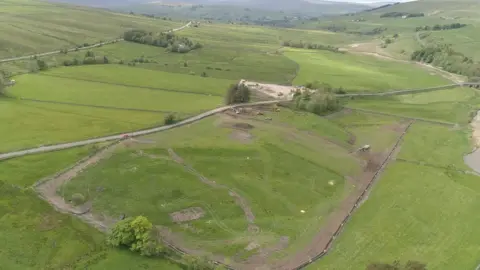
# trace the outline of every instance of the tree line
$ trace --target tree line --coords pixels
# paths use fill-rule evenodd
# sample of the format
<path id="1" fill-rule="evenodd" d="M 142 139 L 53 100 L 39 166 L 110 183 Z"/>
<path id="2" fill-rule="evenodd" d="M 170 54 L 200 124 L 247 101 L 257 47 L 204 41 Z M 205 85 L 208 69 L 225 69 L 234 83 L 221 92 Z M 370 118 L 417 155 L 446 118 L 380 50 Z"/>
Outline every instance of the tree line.
<path id="1" fill-rule="evenodd" d="M 388 13 L 381 14 L 380 17 L 383 18 L 389 18 L 404 17 L 408 18 L 417 17 L 423 17 L 425 16 L 424 13 L 418 13 L 400 12 L 386 12 Z"/>
<path id="2" fill-rule="evenodd" d="M 286 47 L 301 48 L 309 49 L 314 50 L 325 50 L 333 52 L 341 52 L 339 48 L 329 45 L 318 44 L 300 41 L 283 41 L 282 45 Z"/>
<path id="3" fill-rule="evenodd" d="M 201 44 L 193 41 L 186 37 L 178 37 L 172 32 L 156 34 L 142 30 L 129 30 L 124 33 L 124 40 L 137 43 L 166 48 L 168 52 L 182 53 L 186 53 L 192 50 L 202 48 Z"/>
<path id="4" fill-rule="evenodd" d="M 435 65 L 440 67 L 449 72 L 450 72 L 470 77 L 480 77 L 480 63 L 475 61 L 470 57 L 468 57 L 461 53 L 454 50 L 451 45 L 445 44 L 439 44 L 441 45 L 436 45 L 425 47 L 415 51 L 411 55 L 411 60 L 422 62 Z"/>
<path id="5" fill-rule="evenodd" d="M 437 31 L 444 30 L 457 29 L 462 28 L 467 26 L 467 24 L 455 23 L 451 23 L 453 24 L 449 24 L 441 25 L 437 24 L 433 26 L 422 26 L 416 27 L 415 31 L 417 32 L 422 31 Z"/>

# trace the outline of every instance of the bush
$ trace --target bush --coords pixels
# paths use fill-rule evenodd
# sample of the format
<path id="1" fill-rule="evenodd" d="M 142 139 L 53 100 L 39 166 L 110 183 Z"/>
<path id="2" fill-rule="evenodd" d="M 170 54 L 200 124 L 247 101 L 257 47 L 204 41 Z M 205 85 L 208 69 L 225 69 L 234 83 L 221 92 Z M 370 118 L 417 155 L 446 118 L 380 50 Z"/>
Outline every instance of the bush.
<path id="1" fill-rule="evenodd" d="M 140 216 L 132 217 L 119 221 L 114 227 L 108 236 L 107 242 L 110 246 L 117 247 L 126 247 L 134 252 L 138 252 L 143 256 L 155 256 L 164 255 L 166 250 L 155 238 L 152 224 L 146 217 Z"/>
<path id="2" fill-rule="evenodd" d="M 201 75 L 201 77 L 208 77 L 207 73 L 206 72 L 202 72 Z"/>
<path id="3" fill-rule="evenodd" d="M 42 71 L 48 70 L 49 67 L 47 63 L 43 60 L 37 59 L 37 62 L 38 68 L 41 72 Z"/>
<path id="4" fill-rule="evenodd" d="M 176 118 L 174 114 L 169 114 L 165 116 L 164 123 L 166 125 L 170 125 L 175 123 L 176 122 Z"/>
<path id="5" fill-rule="evenodd" d="M 79 193 L 76 193 L 72 195 L 71 200 L 74 205 L 80 205 L 84 203 L 85 203 L 85 199 L 84 195 L 83 195 Z"/>
<path id="6" fill-rule="evenodd" d="M 240 84 L 232 84 L 227 91 L 227 94 L 225 99 L 225 103 L 228 105 L 233 104 L 244 103 L 248 103 L 250 100 L 250 89 L 246 86 L 243 84 L 238 83 Z"/>
<path id="7" fill-rule="evenodd" d="M 294 105 L 296 109 L 303 110 L 319 115 L 323 115 L 337 111 L 341 108 L 340 103 L 333 93 L 328 90 L 319 89 L 314 92 L 307 89 L 302 92 L 295 93 L 294 98 Z"/>

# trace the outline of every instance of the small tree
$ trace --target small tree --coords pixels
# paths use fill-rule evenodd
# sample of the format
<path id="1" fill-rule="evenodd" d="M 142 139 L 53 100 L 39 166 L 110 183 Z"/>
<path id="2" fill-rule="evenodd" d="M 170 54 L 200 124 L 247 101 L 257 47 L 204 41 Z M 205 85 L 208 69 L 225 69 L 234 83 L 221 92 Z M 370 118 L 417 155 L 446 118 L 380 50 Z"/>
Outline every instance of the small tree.
<path id="1" fill-rule="evenodd" d="M 153 231 L 153 225 L 146 217 L 140 216 L 132 217 L 119 221 L 112 230 L 107 239 L 107 243 L 112 246 L 117 247 L 123 246 L 128 247 L 131 251 L 138 252 L 143 256 L 158 256 L 165 253 L 165 248 L 154 238 Z"/>
<path id="2" fill-rule="evenodd" d="M 103 58 L 103 62 L 104 64 L 108 64 L 109 62 L 108 58 L 105 56 Z"/>
<path id="3" fill-rule="evenodd" d="M 48 65 L 44 60 L 38 59 L 37 60 L 37 65 L 40 71 L 43 71 L 48 69 Z"/>
<path id="4" fill-rule="evenodd" d="M 164 124 L 166 125 L 170 125 L 175 123 L 176 122 L 175 115 L 170 113 L 171 114 L 166 115 L 164 120 Z"/>
<path id="5" fill-rule="evenodd" d="M 225 102 L 227 105 L 241 103 L 248 103 L 250 100 L 250 90 L 248 87 L 243 84 L 232 84 L 227 91 Z"/>

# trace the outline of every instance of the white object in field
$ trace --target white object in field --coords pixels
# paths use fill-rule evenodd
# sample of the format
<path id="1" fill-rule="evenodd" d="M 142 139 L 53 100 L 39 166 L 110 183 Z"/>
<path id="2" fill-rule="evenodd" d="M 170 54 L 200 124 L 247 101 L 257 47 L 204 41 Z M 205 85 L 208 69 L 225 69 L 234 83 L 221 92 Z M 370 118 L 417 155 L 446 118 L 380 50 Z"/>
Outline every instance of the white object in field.
<path id="1" fill-rule="evenodd" d="M 305 214 L 305 210 L 304 210 L 299 211 L 303 214 L 304 212 Z"/>
<path id="2" fill-rule="evenodd" d="M 336 183 L 332 180 L 327 183 L 332 186 Z"/>
<path id="3" fill-rule="evenodd" d="M 365 145 L 363 146 L 358 150 L 363 151 L 367 151 L 372 147 L 369 145 Z"/>

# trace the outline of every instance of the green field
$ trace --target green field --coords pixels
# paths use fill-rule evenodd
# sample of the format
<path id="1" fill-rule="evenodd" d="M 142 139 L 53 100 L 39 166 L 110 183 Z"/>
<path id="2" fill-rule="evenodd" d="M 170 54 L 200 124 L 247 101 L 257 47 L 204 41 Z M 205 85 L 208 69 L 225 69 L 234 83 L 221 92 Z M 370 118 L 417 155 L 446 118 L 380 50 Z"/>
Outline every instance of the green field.
<path id="1" fill-rule="evenodd" d="M 456 88 L 452 89 L 423 93 L 381 98 L 365 98 L 359 99 L 349 102 L 347 106 L 353 108 L 358 108 L 399 115 L 409 117 L 415 117 L 460 124 L 467 124 L 470 119 L 470 114 L 478 108 L 479 102 L 477 91 L 469 88 Z"/>
<path id="2" fill-rule="evenodd" d="M 48 104 L 6 99 L 0 99 L 0 108 L 2 124 L 0 130 L 4 135 L 5 140 L 0 143 L 0 152 L 5 152 L 27 148 L 37 147 L 44 145 L 60 143 L 86 139 L 103 135 L 113 134 L 142 129 L 147 127 L 163 125 L 164 118 L 165 114 L 160 113 L 140 112 L 82 107 L 68 105 Z"/>
<path id="3" fill-rule="evenodd" d="M 416 260 L 427 264 L 428 269 L 474 269 L 478 264 L 477 254 L 479 250 L 476 244 L 479 236 L 474 229 L 478 219 L 472 212 L 480 203 L 478 195 L 480 188 L 478 176 L 459 173 L 442 167 L 452 164 L 463 169 L 463 156 L 469 149 L 468 135 L 459 131 L 453 131 L 448 127 L 441 127 L 424 124 L 414 124 L 402 145 L 399 156 L 410 162 L 396 161 L 390 165 L 369 196 L 369 198 L 354 215 L 328 255 L 317 263 L 309 267 L 309 269 L 362 269 L 372 262 L 390 263 L 397 259 L 401 261 Z M 410 163 L 414 161 L 426 162 L 425 166 Z M 463 252 L 451 252 L 459 249 Z"/>
<path id="4" fill-rule="evenodd" d="M 202 248 L 228 256 L 238 255 L 252 241 L 262 246 L 274 244 L 281 236 L 288 236 L 293 247 L 299 248 L 298 242 L 303 243 L 314 234 L 336 204 L 345 196 L 345 175 L 355 176 L 359 171 L 359 165 L 354 157 L 348 154 L 348 150 L 339 145 L 330 143 L 322 138 L 339 134 L 339 140 L 348 139 L 343 130 L 334 124 L 312 118 L 303 123 L 293 121 L 297 116 L 293 112 L 283 111 L 279 113 L 267 113 L 292 125 L 283 125 L 275 122 L 269 123 L 257 120 L 235 120 L 222 116 L 210 118 L 190 126 L 146 137 L 141 140 L 154 140 L 156 145 L 141 145 L 119 149 L 113 157 L 87 170 L 59 191 L 67 198 L 75 193 L 82 193 L 92 200 L 97 211 L 115 215 L 123 213 L 130 215 L 144 214 L 156 224 L 169 227 L 183 235 L 191 247 Z M 195 175 L 190 174 L 168 157 L 167 148 L 172 149 L 187 162 L 207 178 L 234 190 L 247 200 L 255 216 L 255 224 L 260 227 L 262 233 L 255 235 L 249 234 L 243 211 L 228 194 L 227 190 L 213 188 L 199 181 Z M 205 217 L 188 223 L 188 226 L 173 223 L 168 214 L 189 207 L 201 207 L 208 211 Z M 239 131 L 231 128 L 236 123 L 248 123 L 254 127 L 248 132 L 253 139 L 242 139 Z M 297 125 L 304 129 L 319 130 L 313 134 L 296 129 Z M 131 156 L 140 150 L 152 156 Z M 103 192 L 87 191 L 103 186 Z M 224 243 L 235 243 L 232 247 L 225 247 Z M 155 189 L 160 184 L 163 189 Z"/>
<path id="5" fill-rule="evenodd" d="M 142 265 L 142 269 L 181 269 L 174 265 L 159 259 L 145 259 L 125 251 L 116 250 L 106 247 L 104 235 L 76 218 L 56 212 L 50 205 L 40 200 L 32 190 L 23 188 L 62 169 L 88 153 L 90 148 L 86 147 L 59 152 L 4 161 L 0 165 L 2 172 L 0 187 L 1 239 L 5 246 L 0 253 L 2 268 L 15 270 L 34 269 L 91 269 L 138 269 L 138 265 Z"/>
<path id="6" fill-rule="evenodd" d="M 345 54 L 329 52 L 315 52 L 304 50 L 293 50 L 289 49 L 284 54 L 296 62 L 300 65 L 300 70 L 294 81 L 295 86 L 316 81 L 329 84 L 335 87 L 342 87 L 348 91 L 367 91 L 372 92 L 399 89 L 418 88 L 448 84 L 448 81 L 436 75 L 432 75 L 416 66 L 408 64 L 402 64 L 367 56 L 351 54 Z"/>
<path id="7" fill-rule="evenodd" d="M 123 82 L 122 77 L 115 79 L 108 79 L 108 75 L 118 71 L 122 72 L 122 69 L 114 69 L 108 72 L 108 67 L 101 69 L 102 73 L 97 71 L 98 77 L 105 75 L 104 82 L 100 82 L 102 79 L 92 78 L 99 81 L 95 82 L 86 81 L 82 78 L 90 78 L 96 75 L 90 76 L 81 73 L 83 66 L 80 70 L 80 74 L 77 78 L 75 68 L 65 69 L 61 76 L 65 76 L 70 78 L 55 77 L 55 73 L 21 75 L 15 78 L 18 82 L 16 86 L 10 88 L 9 93 L 14 97 L 77 103 L 82 104 L 128 108 L 151 110 L 157 110 L 167 112 L 174 111 L 188 113 L 197 112 L 213 108 L 221 104 L 224 99 L 220 96 L 208 96 L 208 91 L 215 91 L 218 93 L 227 89 L 229 85 L 229 81 L 219 81 L 215 89 L 209 89 L 209 81 L 205 79 L 200 81 L 196 86 L 198 90 L 190 90 L 196 92 L 204 91 L 207 95 L 202 95 L 186 93 L 182 93 L 182 85 L 188 77 L 180 77 L 178 86 L 181 90 L 172 89 L 171 85 L 175 83 L 170 81 L 168 76 L 158 78 L 157 82 L 163 81 L 164 84 L 155 84 L 161 87 L 171 87 L 162 89 L 178 91 L 178 92 L 167 91 L 160 89 L 148 89 L 131 86 L 116 85 Z M 95 69 L 91 69 L 87 68 L 88 73 L 95 74 Z M 143 77 L 134 77 L 130 80 L 138 80 Z M 214 85 L 216 80 L 211 80 L 210 85 Z M 148 81 L 148 75 L 143 78 Z M 170 85 L 166 84 L 169 80 Z"/>
<path id="8" fill-rule="evenodd" d="M 272 265 L 278 262 L 305 250 L 317 250 L 320 244 L 311 240 L 333 232 L 390 152 L 409 123 L 413 123 L 368 195 L 337 237 L 326 256 L 310 265 L 308 269 L 360 270 L 375 262 L 384 263 L 413 260 L 426 263 L 429 270 L 474 269 L 478 264 L 480 234 L 475 231 L 479 220 L 475 214 L 480 205 L 480 180 L 462 160 L 472 147 L 472 131 L 468 124 L 480 105 L 480 92 L 471 88 L 454 88 L 446 90 L 385 97 L 343 98 L 338 102 L 346 107 L 324 117 L 278 105 L 224 112 L 181 127 L 120 142 L 104 159 L 90 159 L 92 163 L 61 186 L 48 186 L 69 203 L 74 194 L 82 194 L 92 206 L 88 219 L 93 222 L 109 224 L 123 215 L 129 217 L 144 215 L 158 228 L 159 237 L 196 254 L 205 254 L 252 269 L 254 263 Z M 91 49 L 41 57 L 48 65 L 48 70 L 30 73 L 35 59 L 0 63 L 0 72 L 17 82 L 0 99 L 0 153 L 129 132 L 164 125 L 167 114 L 175 114 L 176 121 L 222 106 L 228 86 L 241 80 L 296 86 L 317 82 L 343 88 L 348 92 L 376 92 L 447 85 L 451 82 L 417 65 L 360 54 L 366 51 L 409 60 L 411 51 L 430 44 L 451 43 L 453 49 L 478 60 L 476 32 L 480 23 L 477 1 L 424 0 L 353 15 L 291 20 L 299 28 L 287 28 L 202 21 L 199 27 L 189 27 L 175 34 L 201 43 L 202 47 L 186 53 L 173 53 L 164 48 L 123 41 Z M 36 194 L 35 182 L 52 178 L 55 174 L 96 153 L 105 143 L 21 157 L 0 161 L 0 238 L 6 247 L 0 250 L 1 269 L 188 269 L 161 258 L 146 258 L 123 249 L 112 249 L 106 245 L 105 235 L 74 216 L 61 214 Z M 0 59 L 74 47 L 119 38 L 126 30 L 141 29 L 157 33 L 181 26 L 184 22 L 32 0 L 0 0 Z M 283 41 L 305 42 L 340 47 L 353 52 L 340 53 L 282 47 Z M 416 39 L 415 27 L 447 23 L 468 23 L 467 27 L 456 30 L 434 31 L 424 38 Z M 108 59 L 108 64 L 64 67 L 64 61 L 83 60 L 87 54 Z M 426 13 L 422 18 L 380 18 L 381 14 L 394 11 Z M 193 218 L 181 210 L 200 208 L 203 214 Z M 56 200 L 47 192 L 42 194 L 54 205 Z M 378 27 L 387 28 L 376 34 L 368 33 Z M 387 38 L 392 38 L 392 44 L 380 48 Z M 339 33 L 326 31 L 338 26 Z M 370 145 L 368 152 L 358 149 Z"/>
<path id="9" fill-rule="evenodd" d="M 133 28 L 142 28 L 154 31 L 163 31 L 180 26 L 186 23 L 160 20 L 153 20 L 145 17 L 117 14 L 102 10 L 82 7 L 76 7 L 60 4 L 54 4 L 41 1 L 29 0 L 0 0 L 1 19 L 2 23 L 0 27 L 1 34 L 0 39 L 0 58 L 19 56 L 75 47 L 80 44 L 88 43 L 90 44 L 115 39 L 121 36 L 125 30 Z"/>

